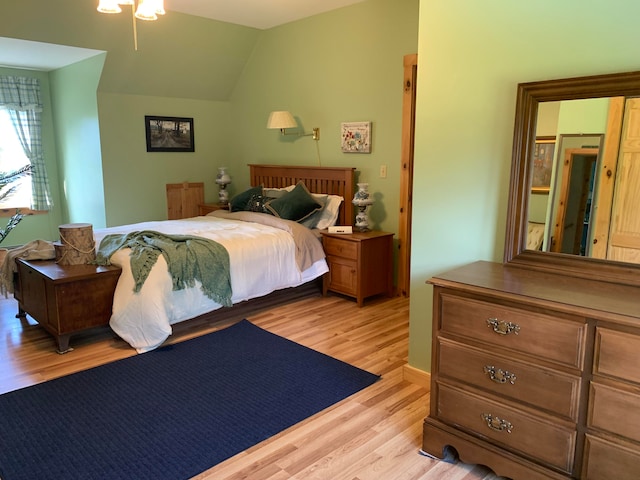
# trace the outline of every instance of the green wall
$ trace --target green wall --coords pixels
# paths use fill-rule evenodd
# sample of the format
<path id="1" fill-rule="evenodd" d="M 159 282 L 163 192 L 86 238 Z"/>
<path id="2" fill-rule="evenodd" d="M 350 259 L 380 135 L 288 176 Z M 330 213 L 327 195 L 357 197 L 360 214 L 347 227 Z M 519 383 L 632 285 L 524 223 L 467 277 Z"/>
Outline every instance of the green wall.
<path id="1" fill-rule="evenodd" d="M 580 0 L 521 2 L 506 0 L 479 3 L 471 0 L 452 0 L 442 1 L 420 0 L 417 102 L 411 289 L 410 365 L 428 371 L 431 363 L 432 288 L 424 282 L 433 275 L 476 260 L 501 261 L 503 256 L 516 90 L 519 82 L 636 70 L 640 69 L 640 30 L 636 27 L 640 14 L 640 3 L 633 0 Z"/>
<path id="2" fill-rule="evenodd" d="M 229 158 L 228 132 L 232 127 L 229 120 L 229 102 L 222 102 L 146 96 L 99 93 L 98 98 L 105 192 L 106 219 L 109 226 L 133 223 L 150 220 L 162 220 L 167 218 L 166 183 L 205 182 L 205 201 L 217 200 L 217 187 L 214 182 L 217 166 L 225 166 Z M 161 115 L 194 118 L 194 153 L 158 152 L 147 152 L 144 119 L 144 115 Z"/>
<path id="3" fill-rule="evenodd" d="M 414 0 L 369 0 L 355 5 L 274 28 L 263 32 L 231 98 L 233 123 L 238 127 L 233 129 L 232 155 L 235 160 L 231 174 L 247 183 L 248 173 L 247 163 L 265 163 L 318 165 L 318 156 L 323 166 L 355 166 L 359 181 L 368 182 L 376 201 L 370 210 L 370 219 L 375 229 L 397 232 L 398 226 L 403 80 L 403 57 L 417 51 L 417 26 L 418 2 Z M 368 154 L 341 153 L 341 122 L 372 121 L 372 152 Z M 314 127 L 320 127 L 320 139 L 317 143 L 309 137 L 282 137 L 277 130 L 268 130 L 266 126 L 268 115 L 272 110 L 290 110 L 307 133 Z M 380 165 L 387 165 L 387 178 L 379 178 Z M 234 188 L 240 188 L 240 180 Z"/>
<path id="4" fill-rule="evenodd" d="M 57 161 L 61 179 L 63 192 L 61 204 L 62 216 L 72 222 L 91 223 L 94 228 L 102 228 L 106 226 L 101 154 L 100 149 L 98 115 L 96 96 L 97 88 L 106 54 L 101 54 L 86 60 L 54 71 L 50 74 L 56 142 Z"/>
<path id="5" fill-rule="evenodd" d="M 156 22 L 138 22 L 139 50 L 134 52 L 130 18 L 126 15 L 103 15 L 95 11 L 95 2 L 25 0 L 4 5 L 0 23 L 0 36 L 95 49 L 104 54 L 51 73 L 54 104 L 61 109 L 55 120 L 62 123 L 56 134 L 61 198 L 45 229 L 23 232 L 22 242 L 35 238 L 56 239 L 58 223 L 90 221 L 97 227 L 166 218 L 165 184 L 187 181 L 205 181 L 205 200 L 214 201 L 218 192 L 214 182 L 216 167 L 228 166 L 233 179 L 231 194 L 248 186 L 248 163 L 316 164 L 318 155 L 323 165 L 347 165 L 356 167 L 361 181 L 369 181 L 376 200 L 370 214 L 375 227 L 396 232 L 398 224 L 398 209 L 403 55 L 416 53 L 418 34 L 418 0 L 371 0 L 264 31 L 171 12 Z M 146 153 L 144 115 L 194 117 L 195 153 Z M 373 124 L 372 154 L 343 154 L 340 150 L 340 122 L 370 120 Z M 270 110 L 290 109 L 305 130 L 320 126 L 322 140 L 315 142 L 308 137 L 282 139 L 276 131 L 265 129 Z M 387 165 L 387 179 L 379 178 L 379 165 Z"/>

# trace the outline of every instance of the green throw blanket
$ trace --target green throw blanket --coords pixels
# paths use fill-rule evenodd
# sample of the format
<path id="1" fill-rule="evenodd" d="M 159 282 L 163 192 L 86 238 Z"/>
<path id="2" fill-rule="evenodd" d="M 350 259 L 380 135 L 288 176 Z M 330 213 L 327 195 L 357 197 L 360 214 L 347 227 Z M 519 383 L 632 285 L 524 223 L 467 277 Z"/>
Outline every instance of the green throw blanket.
<path id="1" fill-rule="evenodd" d="M 224 306 L 231 306 L 232 288 L 231 288 L 229 255 L 226 249 L 215 241 L 195 236 L 165 234 L 155 231 L 146 230 L 133 232 L 126 234 L 114 234 L 105 236 L 100 243 L 95 263 L 99 265 L 110 265 L 110 258 L 118 249 L 131 248 L 130 260 L 132 273 L 135 282 L 134 291 L 139 292 L 160 254 L 164 255 L 173 283 L 173 291 L 195 286 L 195 280 L 201 281 L 203 293 L 212 300 Z"/>

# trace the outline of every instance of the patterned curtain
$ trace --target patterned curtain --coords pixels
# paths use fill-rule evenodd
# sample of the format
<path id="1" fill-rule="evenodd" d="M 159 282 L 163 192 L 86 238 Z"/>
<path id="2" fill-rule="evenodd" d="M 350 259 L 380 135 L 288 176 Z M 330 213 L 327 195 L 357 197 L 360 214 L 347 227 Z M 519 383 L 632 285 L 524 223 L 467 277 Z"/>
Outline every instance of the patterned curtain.
<path id="1" fill-rule="evenodd" d="M 26 155 L 32 166 L 32 193 L 31 210 L 50 210 L 52 206 L 51 196 L 42 148 L 41 123 L 42 103 L 40 97 L 40 81 L 35 78 L 6 76 L 0 76 L 0 107 L 8 110 L 14 127 Z"/>

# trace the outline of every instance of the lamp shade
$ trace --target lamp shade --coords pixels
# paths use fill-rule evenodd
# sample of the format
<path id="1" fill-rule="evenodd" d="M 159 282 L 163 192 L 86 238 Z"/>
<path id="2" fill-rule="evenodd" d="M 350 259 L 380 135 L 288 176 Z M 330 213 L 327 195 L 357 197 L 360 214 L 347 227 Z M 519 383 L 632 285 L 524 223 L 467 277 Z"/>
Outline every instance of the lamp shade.
<path id="1" fill-rule="evenodd" d="M 119 5 L 117 0 L 100 0 L 97 10 L 102 13 L 120 13 L 122 10 Z"/>
<path id="2" fill-rule="evenodd" d="M 267 128 L 272 129 L 280 129 L 293 128 L 297 127 L 297 122 L 289 111 L 274 111 L 270 113 L 269 118 L 267 124 Z"/>
<path id="3" fill-rule="evenodd" d="M 139 0 L 138 6 L 135 13 L 135 17 L 141 20 L 152 21 L 157 20 L 156 10 L 156 6 L 154 1 L 150 0 Z"/>

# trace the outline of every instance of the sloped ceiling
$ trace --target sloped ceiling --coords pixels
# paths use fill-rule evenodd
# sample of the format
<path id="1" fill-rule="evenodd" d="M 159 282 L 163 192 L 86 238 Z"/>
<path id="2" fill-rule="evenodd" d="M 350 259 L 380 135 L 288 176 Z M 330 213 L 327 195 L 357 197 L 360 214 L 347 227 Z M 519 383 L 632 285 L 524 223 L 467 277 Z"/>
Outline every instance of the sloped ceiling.
<path id="1" fill-rule="evenodd" d="M 165 8 L 169 15 L 172 11 L 259 29 L 266 29 L 364 1 L 363 0 L 242 0 L 165 0 Z M 50 71 L 75 63 L 100 53 L 96 50 L 39 42 L 0 37 L 0 66 Z"/>
<path id="2" fill-rule="evenodd" d="M 165 0 L 165 9 L 236 24 L 261 29 L 266 29 L 325 12 L 364 1 L 363 0 L 234 0 Z"/>

